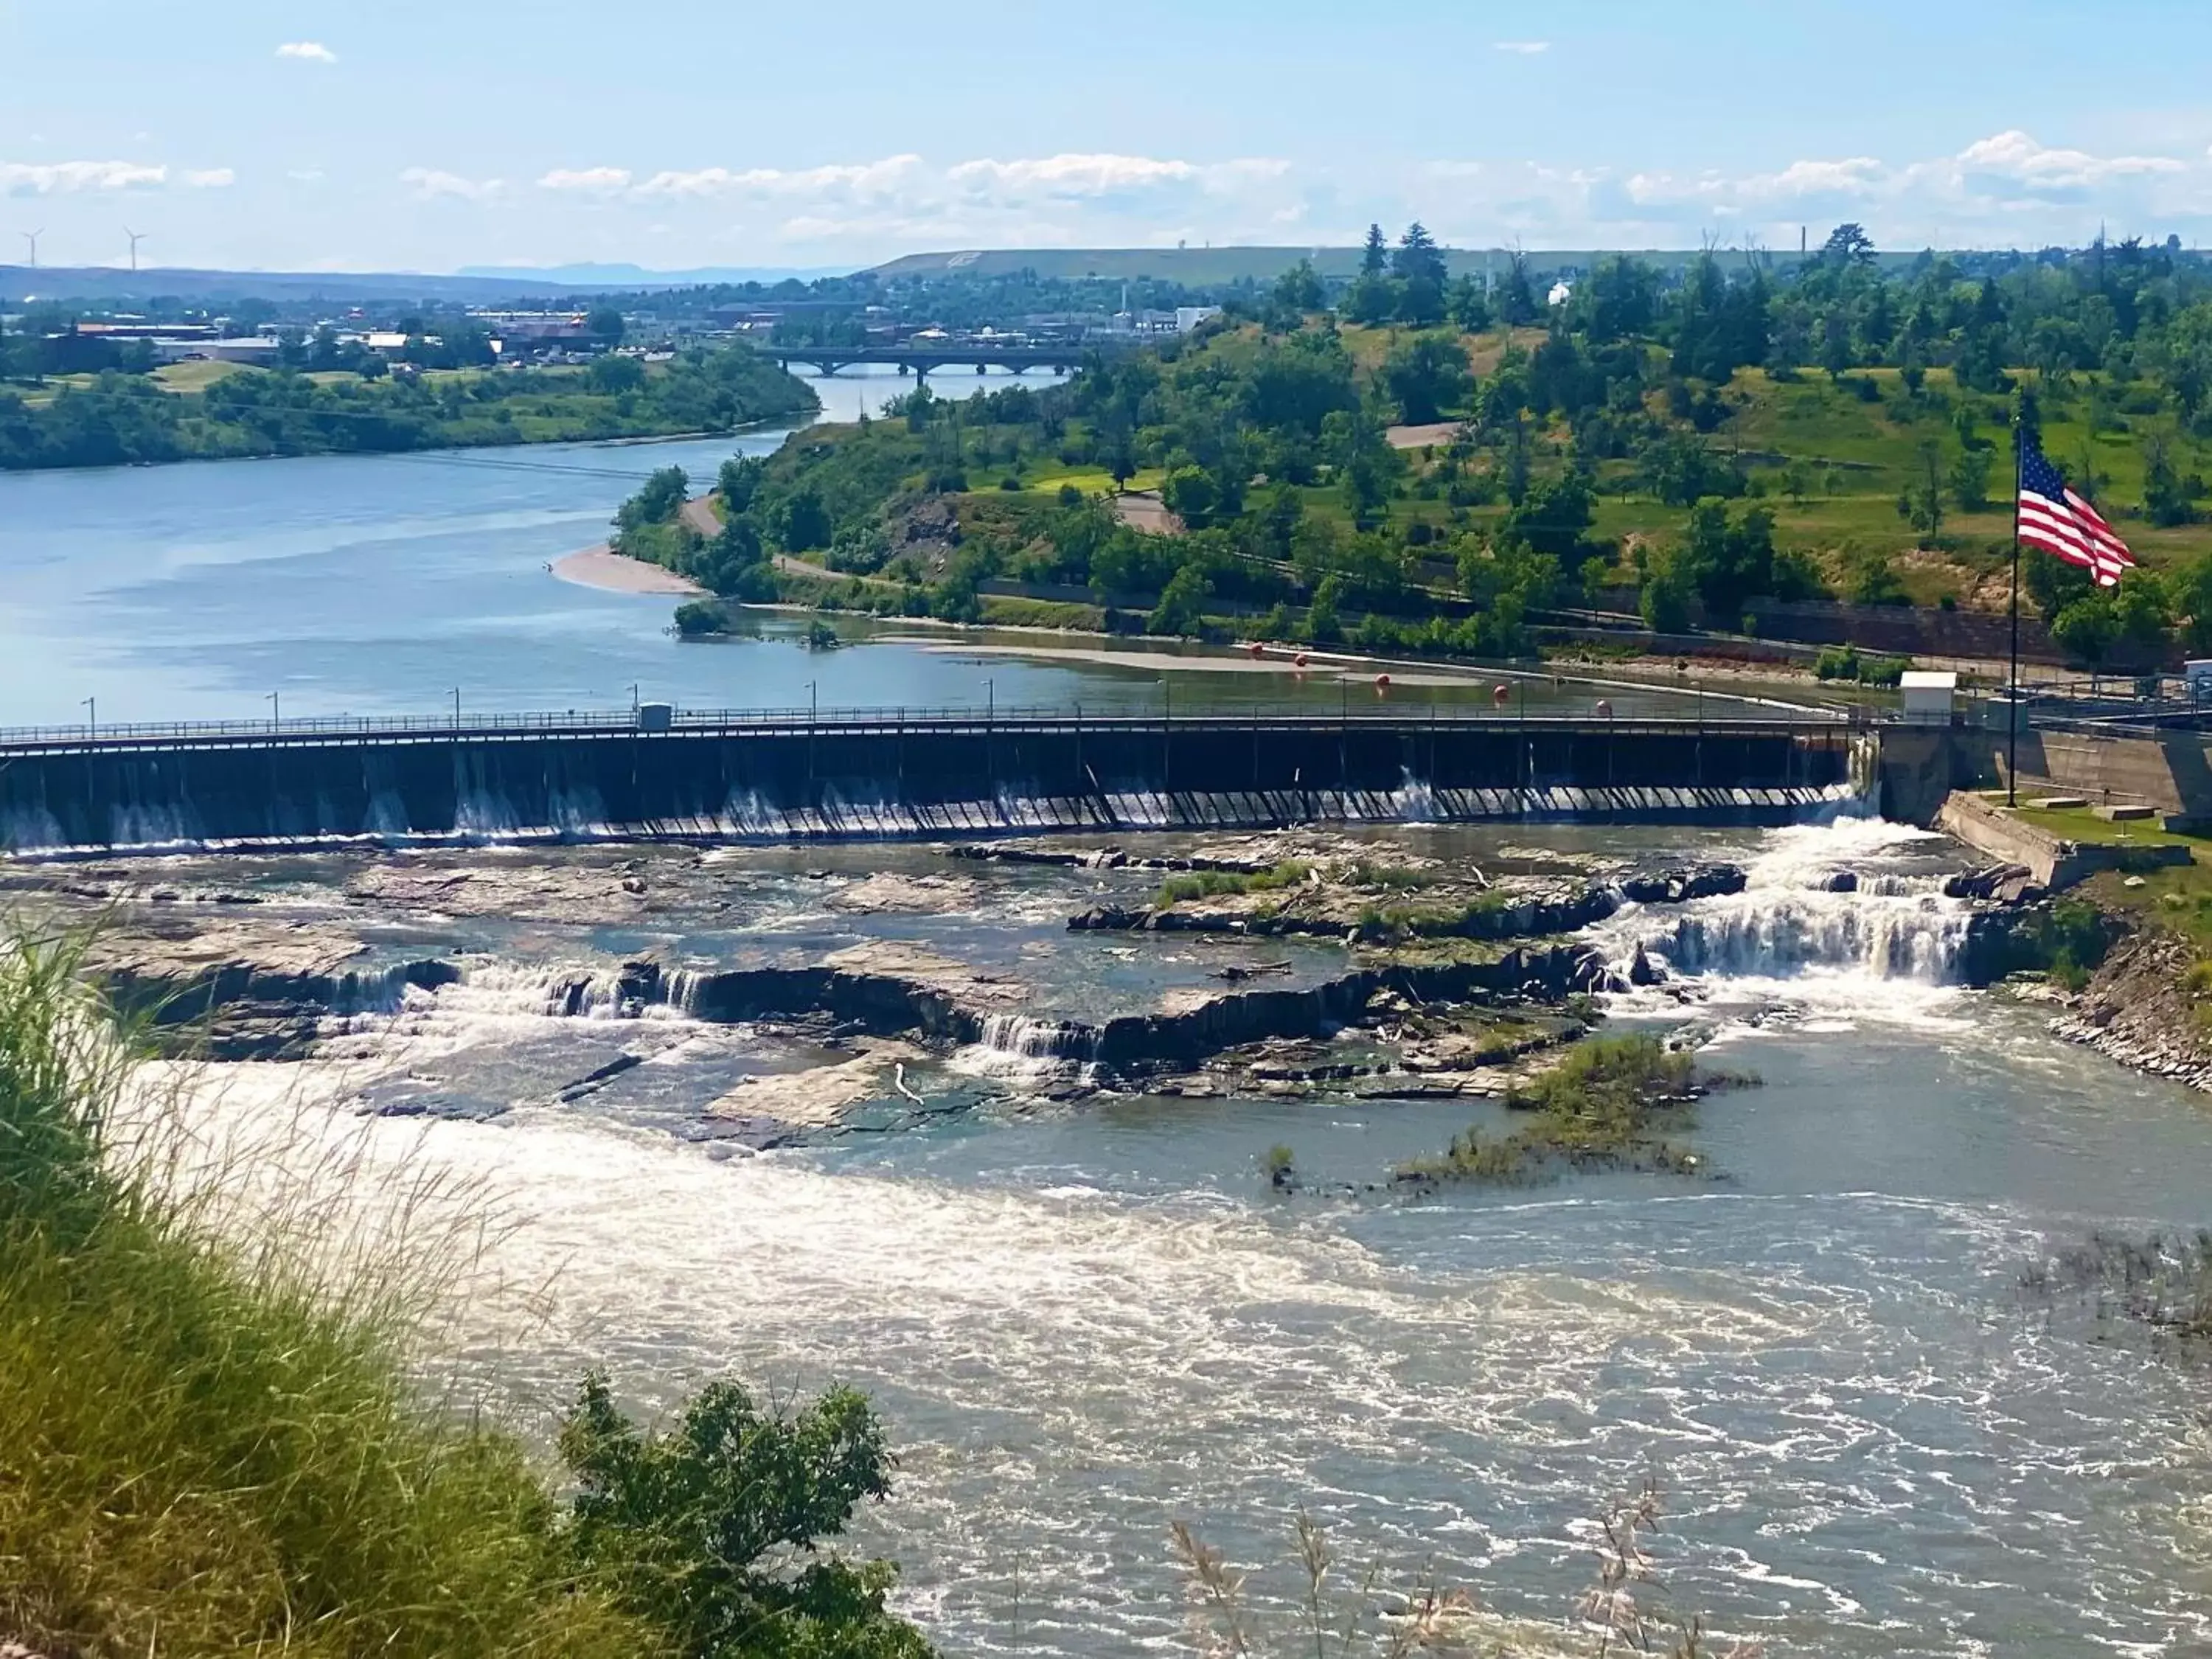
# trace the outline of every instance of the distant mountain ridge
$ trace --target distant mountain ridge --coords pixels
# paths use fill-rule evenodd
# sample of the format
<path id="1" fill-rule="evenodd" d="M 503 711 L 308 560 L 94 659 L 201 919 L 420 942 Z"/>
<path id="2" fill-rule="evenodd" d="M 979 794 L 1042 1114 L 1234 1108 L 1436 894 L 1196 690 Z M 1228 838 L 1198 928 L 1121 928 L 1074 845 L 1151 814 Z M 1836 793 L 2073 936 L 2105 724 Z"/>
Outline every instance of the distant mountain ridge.
<path id="1" fill-rule="evenodd" d="M 766 282 L 843 274 L 842 268 L 733 268 L 658 273 L 628 265 L 577 265 L 542 270 L 472 266 L 455 273 L 234 271 L 185 268 L 150 268 L 136 272 L 113 267 L 33 267 L 0 264 L 0 304 L 21 304 L 27 299 L 118 301 L 161 297 L 217 303 L 258 297 L 276 301 L 317 300 L 348 304 L 398 300 L 477 304 L 603 293 L 655 291 L 724 283 Z"/>

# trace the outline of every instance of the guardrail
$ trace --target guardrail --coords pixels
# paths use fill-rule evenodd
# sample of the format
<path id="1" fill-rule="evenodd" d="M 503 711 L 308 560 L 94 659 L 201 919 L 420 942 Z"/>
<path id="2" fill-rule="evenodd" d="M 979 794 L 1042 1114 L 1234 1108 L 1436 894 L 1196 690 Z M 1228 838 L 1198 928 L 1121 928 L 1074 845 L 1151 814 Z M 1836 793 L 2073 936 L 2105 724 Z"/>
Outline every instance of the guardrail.
<path id="1" fill-rule="evenodd" d="M 1680 716 L 1466 708 L 1407 700 L 1389 705 L 1259 707 L 1233 704 L 1138 711 L 1117 705 L 1086 711 L 1083 706 L 894 706 L 829 708 L 671 709 L 664 724 L 652 723 L 647 710 L 584 710 L 430 716 L 308 716 L 279 720 L 93 724 L 0 728 L 0 750 L 72 747 L 413 738 L 694 734 L 814 729 L 941 728 L 1231 726 L 1607 726 L 1618 732 L 1745 727 L 1841 730 L 1864 719 L 1813 708 L 1786 711 L 1714 702 Z"/>

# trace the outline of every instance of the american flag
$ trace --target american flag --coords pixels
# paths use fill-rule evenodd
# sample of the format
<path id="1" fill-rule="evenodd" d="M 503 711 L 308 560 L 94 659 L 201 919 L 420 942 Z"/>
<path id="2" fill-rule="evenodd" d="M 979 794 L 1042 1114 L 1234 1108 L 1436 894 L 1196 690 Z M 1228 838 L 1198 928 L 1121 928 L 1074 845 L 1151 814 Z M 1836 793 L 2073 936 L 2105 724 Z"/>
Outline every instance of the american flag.
<path id="1" fill-rule="evenodd" d="M 2020 439 L 2019 540 L 2089 569 L 2097 586 L 2116 586 L 2123 572 L 2136 564 L 2130 550 L 2093 506 L 2070 487 L 2031 437 L 2023 431 Z"/>

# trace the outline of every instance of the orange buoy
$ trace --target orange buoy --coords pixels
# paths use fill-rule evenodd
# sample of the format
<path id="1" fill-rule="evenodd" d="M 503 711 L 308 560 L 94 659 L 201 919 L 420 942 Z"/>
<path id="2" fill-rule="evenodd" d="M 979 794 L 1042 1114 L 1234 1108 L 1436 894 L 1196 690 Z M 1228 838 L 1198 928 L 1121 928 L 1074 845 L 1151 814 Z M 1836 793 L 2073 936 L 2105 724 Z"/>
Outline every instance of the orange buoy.
<path id="1" fill-rule="evenodd" d="M 1511 690 L 1507 684 L 1500 684 L 1493 687 L 1493 702 L 1502 707 L 1511 700 Z"/>
<path id="2" fill-rule="evenodd" d="M 1378 692 L 1387 691 L 1391 684 L 1391 677 L 1388 672 L 1377 673 L 1375 678 L 1374 684 Z"/>
<path id="3" fill-rule="evenodd" d="M 1266 649 L 1265 641 L 1255 641 L 1250 642 L 1248 648 L 1251 656 L 1256 659 L 1264 656 Z"/>
<path id="4" fill-rule="evenodd" d="M 1600 716 L 1610 719 L 1613 713 L 1613 708 L 1609 700 L 1601 699 L 1596 702 L 1595 712 Z"/>
<path id="5" fill-rule="evenodd" d="M 1302 652 L 1296 654 L 1293 660 L 1295 667 L 1302 670 L 1309 666 L 1309 659 L 1307 653 Z"/>

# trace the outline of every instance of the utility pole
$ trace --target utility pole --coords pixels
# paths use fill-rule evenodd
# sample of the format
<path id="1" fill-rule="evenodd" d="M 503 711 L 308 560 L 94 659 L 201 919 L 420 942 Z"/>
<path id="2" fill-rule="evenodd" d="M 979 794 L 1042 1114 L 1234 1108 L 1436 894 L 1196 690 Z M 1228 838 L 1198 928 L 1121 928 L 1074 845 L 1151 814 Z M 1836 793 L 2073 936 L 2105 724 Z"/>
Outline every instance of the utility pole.
<path id="1" fill-rule="evenodd" d="M 143 240 L 147 239 L 146 234 L 136 233 L 125 226 L 126 235 L 130 240 L 130 269 L 135 274 L 138 270 L 138 246 Z"/>

